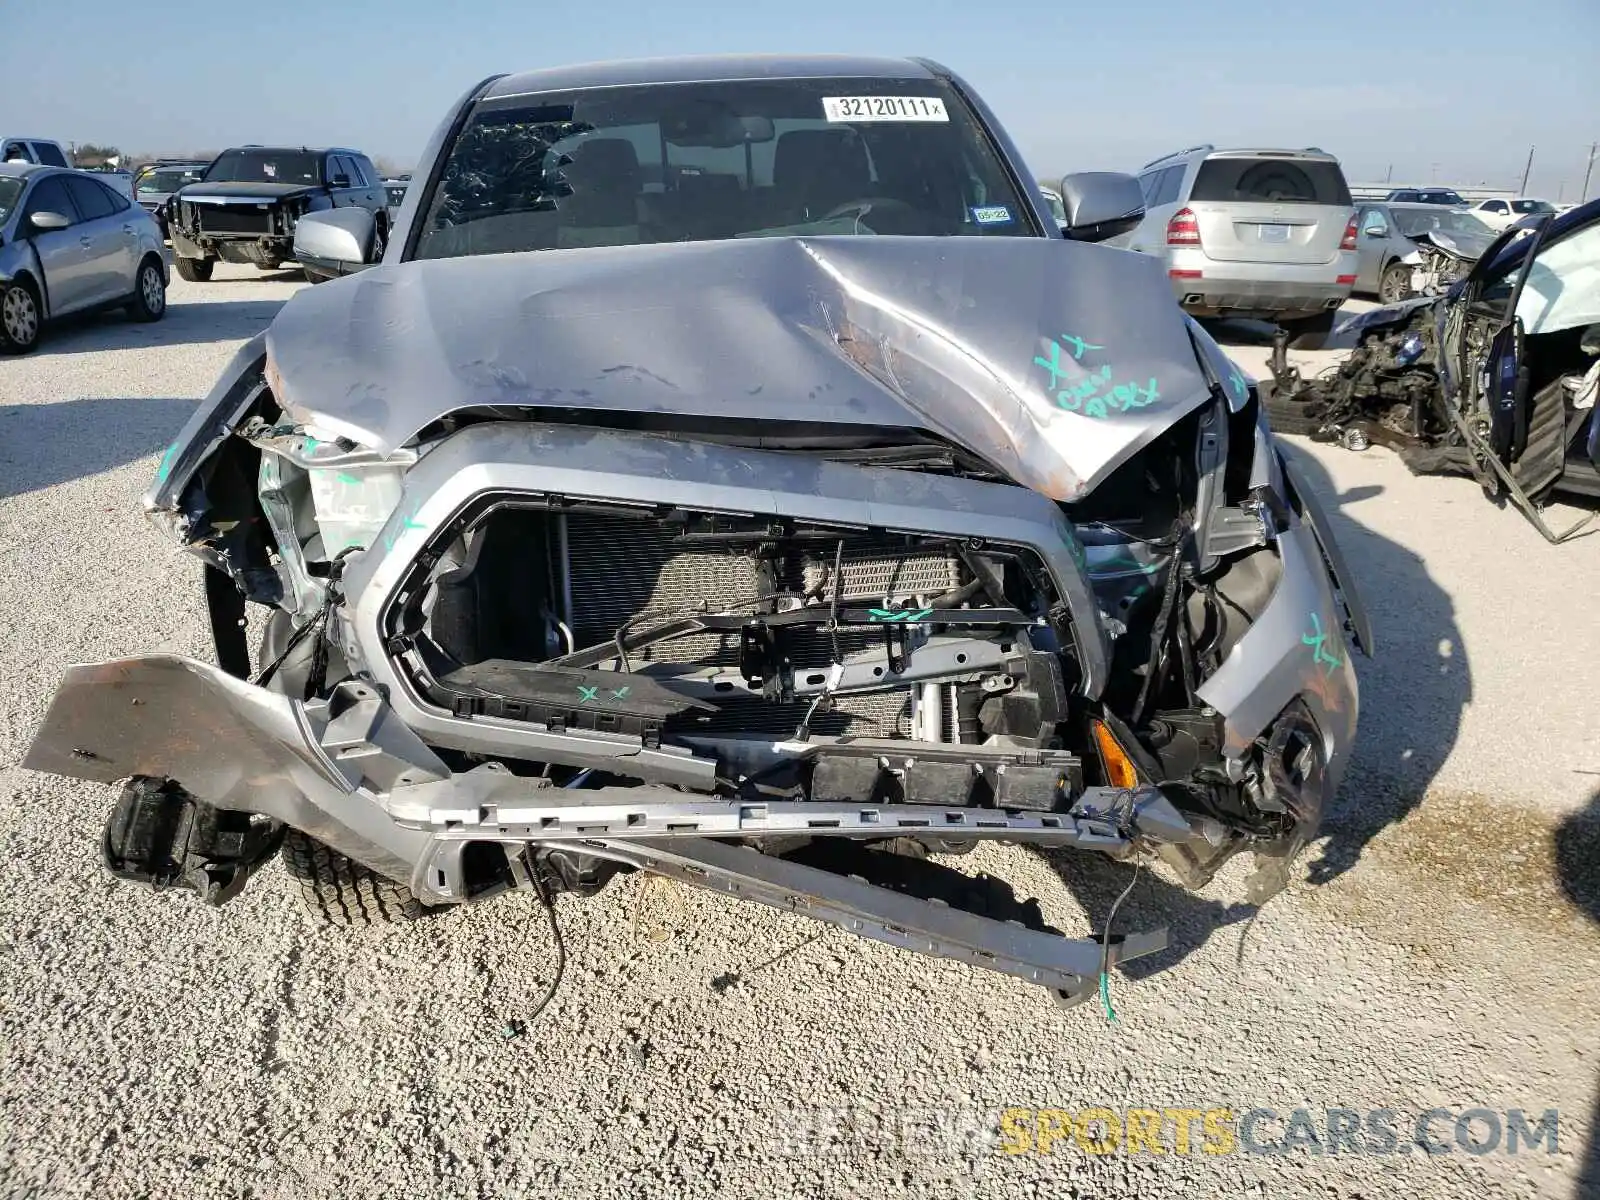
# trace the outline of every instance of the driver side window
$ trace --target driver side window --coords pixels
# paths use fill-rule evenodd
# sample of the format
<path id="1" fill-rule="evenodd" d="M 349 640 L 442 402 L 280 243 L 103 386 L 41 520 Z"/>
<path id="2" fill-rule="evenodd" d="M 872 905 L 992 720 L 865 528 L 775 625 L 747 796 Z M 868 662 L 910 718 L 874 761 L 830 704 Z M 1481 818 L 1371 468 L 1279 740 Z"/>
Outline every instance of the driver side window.
<path id="1" fill-rule="evenodd" d="M 79 217 L 61 176 L 52 176 L 40 181 L 34 188 L 29 198 L 23 219 L 26 229 L 35 212 L 54 212 L 66 216 L 71 223 L 78 223 Z"/>

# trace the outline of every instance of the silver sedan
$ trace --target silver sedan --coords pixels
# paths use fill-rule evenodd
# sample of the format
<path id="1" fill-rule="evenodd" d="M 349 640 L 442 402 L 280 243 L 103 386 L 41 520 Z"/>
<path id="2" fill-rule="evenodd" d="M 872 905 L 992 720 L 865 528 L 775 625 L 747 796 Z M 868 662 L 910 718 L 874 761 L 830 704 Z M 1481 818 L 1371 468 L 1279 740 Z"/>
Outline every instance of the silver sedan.
<path id="1" fill-rule="evenodd" d="M 136 321 L 158 321 L 165 313 L 168 276 L 159 227 L 145 211 L 90 174 L 73 170 L 15 162 L 0 164 L 0 352 L 23 353 L 36 348 L 45 324 L 66 315 L 121 307 Z"/>

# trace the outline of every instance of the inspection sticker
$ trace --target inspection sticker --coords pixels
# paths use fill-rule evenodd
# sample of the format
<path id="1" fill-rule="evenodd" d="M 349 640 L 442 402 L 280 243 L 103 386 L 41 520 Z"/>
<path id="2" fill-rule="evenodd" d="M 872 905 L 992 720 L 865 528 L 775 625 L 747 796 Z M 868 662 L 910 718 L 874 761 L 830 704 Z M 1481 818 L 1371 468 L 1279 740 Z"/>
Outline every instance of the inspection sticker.
<path id="1" fill-rule="evenodd" d="M 823 98 L 824 116 L 830 122 L 899 121 L 932 122 L 949 122 L 943 99 L 938 97 L 878 96 L 830 96 Z"/>
<path id="2" fill-rule="evenodd" d="M 1008 207 L 1003 205 L 973 207 L 971 210 L 974 221 L 978 224 L 984 225 L 1007 224 L 1012 222 L 1012 215 Z"/>

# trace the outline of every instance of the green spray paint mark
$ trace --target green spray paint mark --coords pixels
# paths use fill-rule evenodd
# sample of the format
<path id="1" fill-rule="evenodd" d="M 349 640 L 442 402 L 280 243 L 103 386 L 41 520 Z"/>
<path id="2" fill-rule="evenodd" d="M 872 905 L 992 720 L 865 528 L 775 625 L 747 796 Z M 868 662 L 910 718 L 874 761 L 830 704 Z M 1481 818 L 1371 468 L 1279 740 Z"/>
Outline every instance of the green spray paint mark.
<path id="1" fill-rule="evenodd" d="M 599 685 L 589 687 L 578 685 L 577 690 L 580 696 L 580 703 L 600 702 L 598 695 L 600 689 Z M 624 686 L 617 689 L 610 689 L 609 694 L 615 701 L 625 701 L 631 692 L 631 686 Z"/>
<path id="2" fill-rule="evenodd" d="M 1050 338 L 1048 356 L 1035 356 L 1034 363 L 1047 369 L 1051 375 L 1050 389 L 1055 390 L 1065 373 L 1062 367 L 1062 342 L 1068 343 L 1072 348 L 1072 361 L 1080 361 L 1087 350 L 1104 350 L 1104 346 L 1087 343 L 1084 339 L 1068 334 L 1062 334 L 1060 341 Z"/>
<path id="3" fill-rule="evenodd" d="M 392 534 L 385 534 L 384 543 L 386 551 L 391 551 L 398 542 L 402 541 L 407 533 L 427 529 L 427 525 L 416 521 L 413 515 L 403 515 L 398 529 Z"/>
<path id="4" fill-rule="evenodd" d="M 1236 400 L 1242 403 L 1248 395 L 1248 386 L 1242 375 L 1236 366 L 1230 366 L 1228 385 Z"/>
<path id="5" fill-rule="evenodd" d="M 360 479 L 348 473 L 341 472 L 336 475 L 336 481 L 343 484 L 356 486 L 360 486 L 362 482 Z"/>
<path id="6" fill-rule="evenodd" d="M 1118 558 L 1104 561 L 1091 567 L 1090 574 L 1098 576 L 1103 574 L 1137 572 L 1143 574 L 1152 574 L 1161 571 L 1163 564 L 1158 563 L 1144 564 L 1130 558 Z"/>
<path id="7" fill-rule="evenodd" d="M 1327 640 L 1330 635 L 1323 630 L 1319 615 L 1314 612 L 1310 614 L 1312 632 L 1302 636 L 1302 643 L 1313 648 L 1313 665 L 1325 665 L 1325 673 L 1329 675 L 1342 664 L 1342 660 L 1327 648 Z"/>
<path id="8" fill-rule="evenodd" d="M 1086 352 L 1104 350 L 1105 346 L 1091 343 L 1072 334 L 1064 334 L 1058 339 L 1049 339 L 1047 353 L 1035 356 L 1033 363 L 1049 372 L 1047 388 L 1059 409 L 1102 420 L 1117 412 L 1127 412 L 1156 403 L 1160 398 L 1157 378 L 1151 377 L 1143 384 L 1130 380 L 1113 383 L 1114 367 L 1107 362 L 1096 366 L 1080 365 L 1075 368 L 1067 364 L 1080 364 Z M 1074 369 L 1085 372 L 1073 383 L 1070 378 Z M 1063 343 L 1070 348 L 1070 358 L 1063 356 Z"/>
<path id="9" fill-rule="evenodd" d="M 1076 410 L 1082 406 L 1082 402 L 1096 394 L 1110 379 L 1112 375 L 1111 365 L 1103 365 L 1096 371 L 1091 371 L 1088 376 L 1078 383 L 1062 387 L 1057 393 L 1056 400 L 1058 406 L 1072 410 Z"/>
<path id="10" fill-rule="evenodd" d="M 178 453 L 178 446 L 176 442 L 168 447 L 159 463 L 156 477 L 158 482 L 163 483 L 167 480 Z"/>
<path id="11" fill-rule="evenodd" d="M 914 610 L 895 611 L 871 607 L 868 611 L 870 621 L 877 622 L 900 623 L 917 623 L 927 618 L 933 610 L 929 608 Z"/>

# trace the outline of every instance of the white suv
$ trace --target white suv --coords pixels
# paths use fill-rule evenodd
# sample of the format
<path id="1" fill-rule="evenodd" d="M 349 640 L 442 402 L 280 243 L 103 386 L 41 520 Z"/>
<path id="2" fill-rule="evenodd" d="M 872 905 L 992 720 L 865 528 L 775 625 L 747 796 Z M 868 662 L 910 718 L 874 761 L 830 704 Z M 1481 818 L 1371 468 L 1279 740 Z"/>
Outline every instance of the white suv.
<path id="1" fill-rule="evenodd" d="M 1199 316 L 1243 316 L 1273 320 L 1291 333 L 1300 348 L 1317 348 L 1331 329 L 1336 310 L 1350 296 L 1357 274 L 1355 208 L 1338 159 L 1320 150 L 1220 149 L 1204 144 L 1148 162 L 1138 175 L 1146 204 L 1146 216 L 1134 230 L 1110 243 L 1165 259 L 1176 298 L 1187 311 Z"/>

